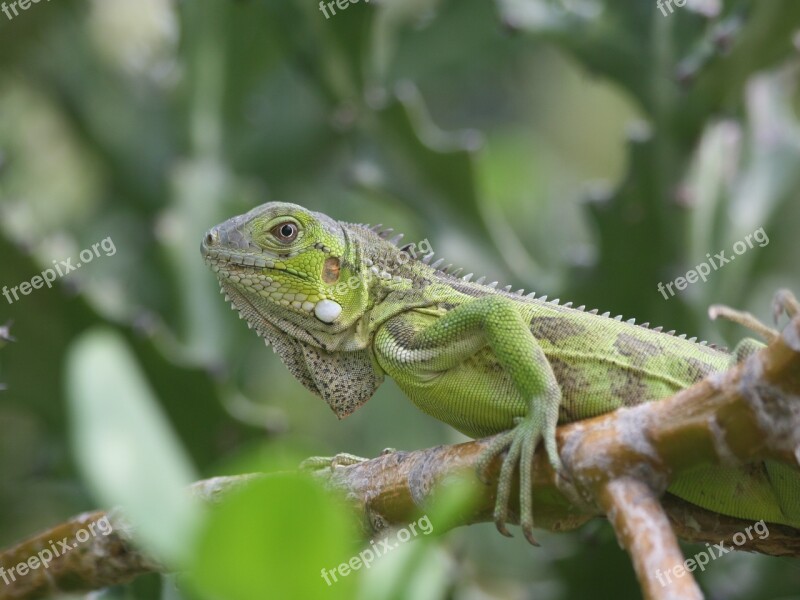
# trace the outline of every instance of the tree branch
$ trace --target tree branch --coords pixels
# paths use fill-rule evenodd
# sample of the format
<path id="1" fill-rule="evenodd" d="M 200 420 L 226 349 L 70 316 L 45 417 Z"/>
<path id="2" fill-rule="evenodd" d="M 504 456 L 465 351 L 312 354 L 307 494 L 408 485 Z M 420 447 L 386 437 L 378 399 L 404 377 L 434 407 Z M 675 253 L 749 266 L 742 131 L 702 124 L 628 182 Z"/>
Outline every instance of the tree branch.
<path id="1" fill-rule="evenodd" d="M 668 398 L 559 427 L 558 440 L 569 481 L 557 480 L 543 452 L 536 453 L 534 490 L 537 527 L 554 531 L 571 531 L 594 517 L 607 515 L 619 539 L 631 555 L 646 599 L 695 598 L 702 597 L 690 574 L 665 586 L 656 579 L 657 570 L 666 571 L 683 562 L 676 536 L 690 542 L 731 543 L 731 537 L 753 523 L 713 513 L 666 494 L 657 501 L 675 475 L 703 463 L 730 465 L 772 459 L 797 467 L 800 457 L 800 318 L 795 318 L 771 345 L 723 374 L 715 375 Z M 457 474 L 473 478 L 478 458 L 492 438 L 410 452 L 394 452 L 360 464 L 315 473 L 329 488 L 342 491 L 363 518 L 365 530 L 372 535 L 387 526 L 408 524 L 431 499 L 438 487 Z M 0 584 L 0 600 L 27 600 L 41 597 L 45 590 L 85 591 L 123 582 L 158 566 L 139 553 L 116 528 L 113 535 L 95 538 L 83 553 L 54 560 L 48 571 L 38 570 L 6 587 Z M 737 548 L 777 556 L 800 556 L 800 529 L 770 524 L 768 538 L 753 536 Z M 0 554 L 0 565 L 8 568 L 37 553 L 45 540 L 71 536 L 86 523 L 86 516 L 72 520 Z M 499 460 L 490 469 L 488 485 L 479 484 L 481 492 L 474 507 L 455 521 L 458 526 L 491 520 Z M 213 479 L 195 484 L 195 494 L 212 502 L 232 486 L 244 484 L 256 475 Z"/>

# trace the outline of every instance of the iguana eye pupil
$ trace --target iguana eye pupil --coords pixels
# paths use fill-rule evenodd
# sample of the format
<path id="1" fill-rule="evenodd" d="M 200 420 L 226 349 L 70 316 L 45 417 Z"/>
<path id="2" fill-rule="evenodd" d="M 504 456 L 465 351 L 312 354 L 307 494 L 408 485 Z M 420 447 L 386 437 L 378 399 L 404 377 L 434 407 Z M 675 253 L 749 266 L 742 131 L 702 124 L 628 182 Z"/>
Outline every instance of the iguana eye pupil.
<path id="1" fill-rule="evenodd" d="M 272 230 L 274 235 L 282 242 L 290 242 L 297 238 L 299 230 L 296 224 L 286 222 L 288 223 L 279 224 Z"/>

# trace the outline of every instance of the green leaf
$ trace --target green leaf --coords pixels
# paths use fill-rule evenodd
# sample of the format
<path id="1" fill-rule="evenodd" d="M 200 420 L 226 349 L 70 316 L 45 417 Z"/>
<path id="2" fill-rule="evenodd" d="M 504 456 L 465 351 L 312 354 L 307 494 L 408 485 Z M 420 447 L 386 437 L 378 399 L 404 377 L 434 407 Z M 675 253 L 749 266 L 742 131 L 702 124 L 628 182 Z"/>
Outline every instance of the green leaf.
<path id="1" fill-rule="evenodd" d="M 218 506 L 214 508 L 196 544 L 196 554 L 191 571 L 191 578 L 200 591 L 227 600 L 251 600 L 255 598 L 325 598 L 330 600 L 353 597 L 358 574 L 328 576 L 329 585 L 322 576 L 323 570 L 335 569 L 357 555 L 357 534 L 345 509 L 308 476 L 288 475 L 271 476 L 232 493 Z"/>
<path id="2" fill-rule="evenodd" d="M 159 407 L 158 402 L 124 340 L 112 330 L 97 329 L 81 336 L 70 349 L 67 361 L 67 391 L 71 414 L 73 448 L 79 464 L 95 495 L 108 507 L 120 505 L 134 526 L 137 539 L 160 559 L 177 565 L 184 560 L 198 513 L 188 491 L 189 484 L 196 478 L 191 463 Z"/>

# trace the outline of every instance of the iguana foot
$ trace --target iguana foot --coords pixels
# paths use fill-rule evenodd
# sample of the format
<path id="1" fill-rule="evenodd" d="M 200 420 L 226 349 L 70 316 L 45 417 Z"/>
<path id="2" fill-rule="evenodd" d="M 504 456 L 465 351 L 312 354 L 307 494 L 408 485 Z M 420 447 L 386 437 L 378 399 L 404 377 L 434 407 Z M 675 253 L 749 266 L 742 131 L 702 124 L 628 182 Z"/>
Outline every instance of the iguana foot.
<path id="1" fill-rule="evenodd" d="M 562 465 L 556 448 L 555 429 L 557 419 L 548 419 L 543 411 L 536 411 L 529 417 L 516 419 L 514 428 L 499 435 L 483 453 L 479 459 L 477 467 L 479 476 L 483 481 L 487 481 L 486 470 L 497 456 L 507 450 L 507 454 L 503 459 L 497 485 L 497 489 L 493 519 L 498 530 L 503 536 L 512 537 L 506 526 L 509 515 L 509 504 L 514 478 L 514 470 L 519 467 L 520 497 L 520 525 L 527 540 L 534 546 L 540 546 L 533 535 L 534 520 L 533 515 L 533 462 L 538 444 L 542 439 L 551 464 L 557 474 L 562 473 Z"/>
<path id="2" fill-rule="evenodd" d="M 712 320 L 721 317 L 741 325 L 760 335 L 769 344 L 780 336 L 779 331 L 762 323 L 750 313 L 733 309 L 723 305 L 714 305 L 709 308 L 709 315 Z M 800 312 L 800 303 L 791 291 L 784 289 L 777 292 L 773 300 L 773 315 L 776 325 L 781 315 L 785 313 L 790 318 L 795 318 Z"/>
<path id="3" fill-rule="evenodd" d="M 362 463 L 371 459 L 347 453 L 339 453 L 332 457 L 317 456 L 308 458 L 302 461 L 298 467 L 302 470 L 311 470 L 309 471 L 328 469 L 332 471 L 337 467 L 344 467 Z M 386 448 L 381 452 L 381 456 L 396 452 L 395 448 Z"/>

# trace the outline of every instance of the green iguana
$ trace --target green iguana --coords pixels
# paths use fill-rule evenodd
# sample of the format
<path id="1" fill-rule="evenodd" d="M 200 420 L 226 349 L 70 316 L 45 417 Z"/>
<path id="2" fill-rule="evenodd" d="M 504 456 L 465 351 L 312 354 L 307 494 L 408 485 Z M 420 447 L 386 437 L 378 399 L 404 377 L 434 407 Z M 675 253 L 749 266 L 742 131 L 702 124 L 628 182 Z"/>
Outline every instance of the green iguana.
<path id="1" fill-rule="evenodd" d="M 733 353 L 642 325 L 553 301 L 487 285 L 431 260 L 432 254 L 411 259 L 407 247 L 378 227 L 345 223 L 289 203 L 268 203 L 207 231 L 201 246 L 205 261 L 216 274 L 227 299 L 278 354 L 293 375 L 312 392 L 322 397 L 342 419 L 367 402 L 388 374 L 419 408 L 473 438 L 501 433 L 481 458 L 481 470 L 504 451 L 493 520 L 505 536 L 514 469 L 520 465 L 520 525 L 533 544 L 532 461 L 540 440 L 555 471 L 562 471 L 555 435 L 557 424 L 593 417 L 620 408 L 667 397 L 709 375 L 723 370 L 764 345 L 746 338 Z M 778 463 L 768 462 L 746 468 L 703 466 L 679 476 L 668 490 L 693 504 L 725 515 L 800 527 L 800 473 Z M 792 317 L 800 312 L 800 304 L 788 292 L 781 295 L 781 309 Z"/>

